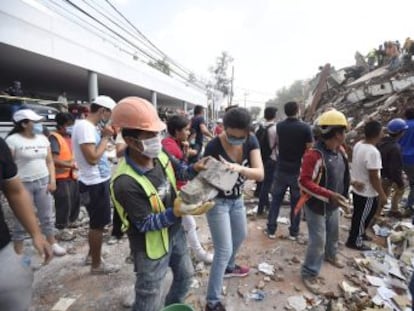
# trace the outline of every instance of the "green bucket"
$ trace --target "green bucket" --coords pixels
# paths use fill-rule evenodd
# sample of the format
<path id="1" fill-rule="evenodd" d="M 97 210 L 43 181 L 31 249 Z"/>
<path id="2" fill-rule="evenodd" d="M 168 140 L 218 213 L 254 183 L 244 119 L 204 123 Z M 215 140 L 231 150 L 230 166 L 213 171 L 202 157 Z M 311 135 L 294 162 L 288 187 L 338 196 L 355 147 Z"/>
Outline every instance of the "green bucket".
<path id="1" fill-rule="evenodd" d="M 174 304 L 170 305 L 161 310 L 162 311 L 194 311 L 194 309 L 190 306 L 186 304 Z"/>

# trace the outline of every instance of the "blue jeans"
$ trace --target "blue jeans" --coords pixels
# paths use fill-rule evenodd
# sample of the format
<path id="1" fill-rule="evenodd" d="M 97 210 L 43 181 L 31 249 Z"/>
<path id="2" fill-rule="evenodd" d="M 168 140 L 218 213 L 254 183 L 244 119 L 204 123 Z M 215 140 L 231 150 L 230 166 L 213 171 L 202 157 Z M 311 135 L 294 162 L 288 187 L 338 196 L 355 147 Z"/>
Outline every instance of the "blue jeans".
<path id="1" fill-rule="evenodd" d="M 407 202 L 406 208 L 413 208 L 414 202 L 414 165 L 404 165 L 404 171 L 406 174 L 408 178 L 409 184 L 410 189 L 408 197 Z"/>
<path id="2" fill-rule="evenodd" d="M 294 209 L 300 197 L 300 192 L 298 184 L 298 174 L 291 174 L 281 171 L 278 168 L 276 171 L 274 188 L 272 202 L 268 217 L 268 221 L 267 228 L 269 234 L 275 234 L 277 227 L 277 219 L 279 215 L 280 209 L 285 193 L 288 187 L 290 190 L 290 202 L 291 208 L 290 217 L 291 225 L 289 228 L 289 232 L 291 236 L 297 236 L 299 232 L 299 228 L 300 224 L 301 214 L 294 216 Z"/>
<path id="3" fill-rule="evenodd" d="M 247 223 L 244 203 L 242 198 L 230 199 L 216 198 L 215 205 L 207 214 L 207 219 L 211 234 L 214 247 L 214 257 L 210 272 L 207 293 L 207 303 L 213 305 L 217 304 L 220 300 L 224 276 L 226 268 L 233 269 L 235 266 L 235 257 L 238 250 L 247 235 Z"/>
<path id="4" fill-rule="evenodd" d="M 258 214 L 262 214 L 265 208 L 270 208 L 269 198 L 269 194 L 274 178 L 276 166 L 276 161 L 269 159 L 264 163 L 264 179 L 261 187 L 259 199 L 258 210 Z"/>
<path id="5" fill-rule="evenodd" d="M 134 260 L 136 275 L 136 281 L 135 290 L 136 296 L 133 311 L 159 311 L 162 307 L 162 298 L 160 294 L 160 290 L 166 274 L 170 267 L 173 274 L 173 280 L 169 292 L 166 297 L 165 302 L 165 306 L 176 303 L 183 303 L 191 284 L 191 281 L 194 271 L 188 249 L 184 229 L 182 227 L 172 236 L 170 235 L 169 251 L 165 256 L 158 260 L 152 260 L 147 257 L 146 252 L 141 249 L 134 249 L 133 243 L 131 243 L 131 249 Z"/>
<path id="6" fill-rule="evenodd" d="M 331 210 L 326 210 L 325 215 L 320 215 L 312 211 L 306 206 L 305 207 L 306 221 L 308 228 L 309 239 L 304 263 L 302 267 L 301 274 L 303 278 L 315 277 L 319 275 L 320 269 L 323 262 L 324 258 L 334 259 L 336 256 L 338 247 L 339 231 L 339 209 Z"/>
<path id="7" fill-rule="evenodd" d="M 29 182 L 23 182 L 24 186 L 31 196 L 35 208 L 35 212 L 39 220 L 41 229 L 43 234 L 47 237 L 54 236 L 55 232 L 55 212 L 53 206 L 52 195 L 48 192 L 47 187 L 49 181 L 49 177 L 45 177 Z M 15 219 L 12 236 L 13 241 L 23 241 L 26 236 L 26 231 L 17 219 Z"/>

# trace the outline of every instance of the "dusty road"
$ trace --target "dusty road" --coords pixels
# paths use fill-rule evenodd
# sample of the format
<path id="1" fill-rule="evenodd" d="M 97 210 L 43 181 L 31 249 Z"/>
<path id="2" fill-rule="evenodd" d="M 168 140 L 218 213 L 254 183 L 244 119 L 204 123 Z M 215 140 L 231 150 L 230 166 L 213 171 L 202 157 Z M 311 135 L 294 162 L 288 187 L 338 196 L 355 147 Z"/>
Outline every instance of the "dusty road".
<path id="1" fill-rule="evenodd" d="M 259 310 L 284 310 L 289 297 L 299 295 L 315 301 L 321 300 L 311 295 L 304 287 L 301 282 L 299 272 L 306 248 L 306 223 L 302 221 L 301 226 L 301 237 L 296 241 L 292 241 L 285 238 L 288 233 L 288 225 L 279 224 L 276 240 L 270 240 L 262 234 L 267 219 L 248 216 L 248 229 L 249 235 L 242 247 L 238 257 L 238 262 L 249 265 L 252 269 L 251 274 L 247 278 L 225 280 L 224 287 L 224 302 L 228 311 Z M 105 244 L 104 248 L 106 261 L 123 265 L 120 272 L 107 276 L 93 276 L 89 274 L 89 267 L 84 266 L 83 261 L 87 250 L 86 241 L 86 228 L 77 229 L 78 236 L 73 242 L 62 243 L 70 249 L 70 254 L 61 258 L 54 258 L 52 263 L 35 272 L 33 310 L 40 311 L 47 311 L 56 309 L 55 304 L 65 298 L 69 298 L 72 303 L 69 307 L 60 309 L 71 311 L 94 311 L 129 310 L 122 305 L 124 300 L 134 283 L 134 277 L 132 265 L 125 262 L 128 252 L 128 243 L 126 238 L 119 243 L 112 245 Z M 205 297 L 209 267 L 198 266 L 201 270 L 196 273 L 194 285 L 187 298 L 187 302 L 193 306 L 195 310 L 202 310 L 205 303 Z M 347 265 L 345 269 L 339 270 L 325 263 L 322 270 L 321 276 L 326 283 L 324 287 L 336 295 L 340 293 L 338 283 L 344 279 L 344 273 L 349 273 L 353 271 L 352 265 Z M 340 255 L 343 260 L 351 262 L 354 257 L 358 256 L 359 252 L 350 250 L 344 247 L 342 242 L 346 239 L 349 220 L 341 217 L 341 236 Z M 211 249 L 212 247 L 205 218 L 202 216 L 197 218 L 200 236 L 205 247 Z M 275 265 L 277 274 L 270 280 L 257 270 L 258 264 L 264 262 Z M 261 302 L 242 298 L 256 288 L 261 288 L 265 293 L 265 297 Z M 289 209 L 285 206 L 282 210 L 281 216 L 288 216 Z M 319 305 L 312 310 L 325 310 L 324 305 Z M 166 279 L 164 289 L 168 288 L 169 278 Z M 250 208 L 256 203 L 251 202 L 246 205 Z M 110 236 L 105 235 L 106 241 Z"/>

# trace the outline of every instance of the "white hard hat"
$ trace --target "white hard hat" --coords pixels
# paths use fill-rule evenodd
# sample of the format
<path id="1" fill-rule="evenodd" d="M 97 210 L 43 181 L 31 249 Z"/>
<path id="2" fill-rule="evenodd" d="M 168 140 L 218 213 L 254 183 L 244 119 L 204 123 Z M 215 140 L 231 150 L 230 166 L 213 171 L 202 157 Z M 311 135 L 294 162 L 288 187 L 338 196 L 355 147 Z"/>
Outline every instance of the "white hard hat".
<path id="1" fill-rule="evenodd" d="M 104 95 L 100 95 L 92 101 L 92 103 L 103 107 L 112 110 L 116 105 L 116 104 L 114 100 L 108 96 Z"/>

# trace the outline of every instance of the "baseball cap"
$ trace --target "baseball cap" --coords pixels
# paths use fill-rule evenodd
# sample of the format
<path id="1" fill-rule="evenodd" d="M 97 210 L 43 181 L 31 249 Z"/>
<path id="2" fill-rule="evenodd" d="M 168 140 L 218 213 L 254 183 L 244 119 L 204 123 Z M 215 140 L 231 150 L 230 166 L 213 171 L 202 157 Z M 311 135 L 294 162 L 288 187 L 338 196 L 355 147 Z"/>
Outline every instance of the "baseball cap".
<path id="1" fill-rule="evenodd" d="M 29 120 L 37 122 L 43 119 L 43 117 L 37 114 L 37 113 L 30 109 L 22 109 L 17 111 L 16 111 L 13 116 L 13 121 L 17 123 L 23 120 Z"/>
<path id="2" fill-rule="evenodd" d="M 116 105 L 115 101 L 111 98 L 108 96 L 104 95 L 100 95 L 92 101 L 92 103 L 108 109 L 112 110 Z"/>

